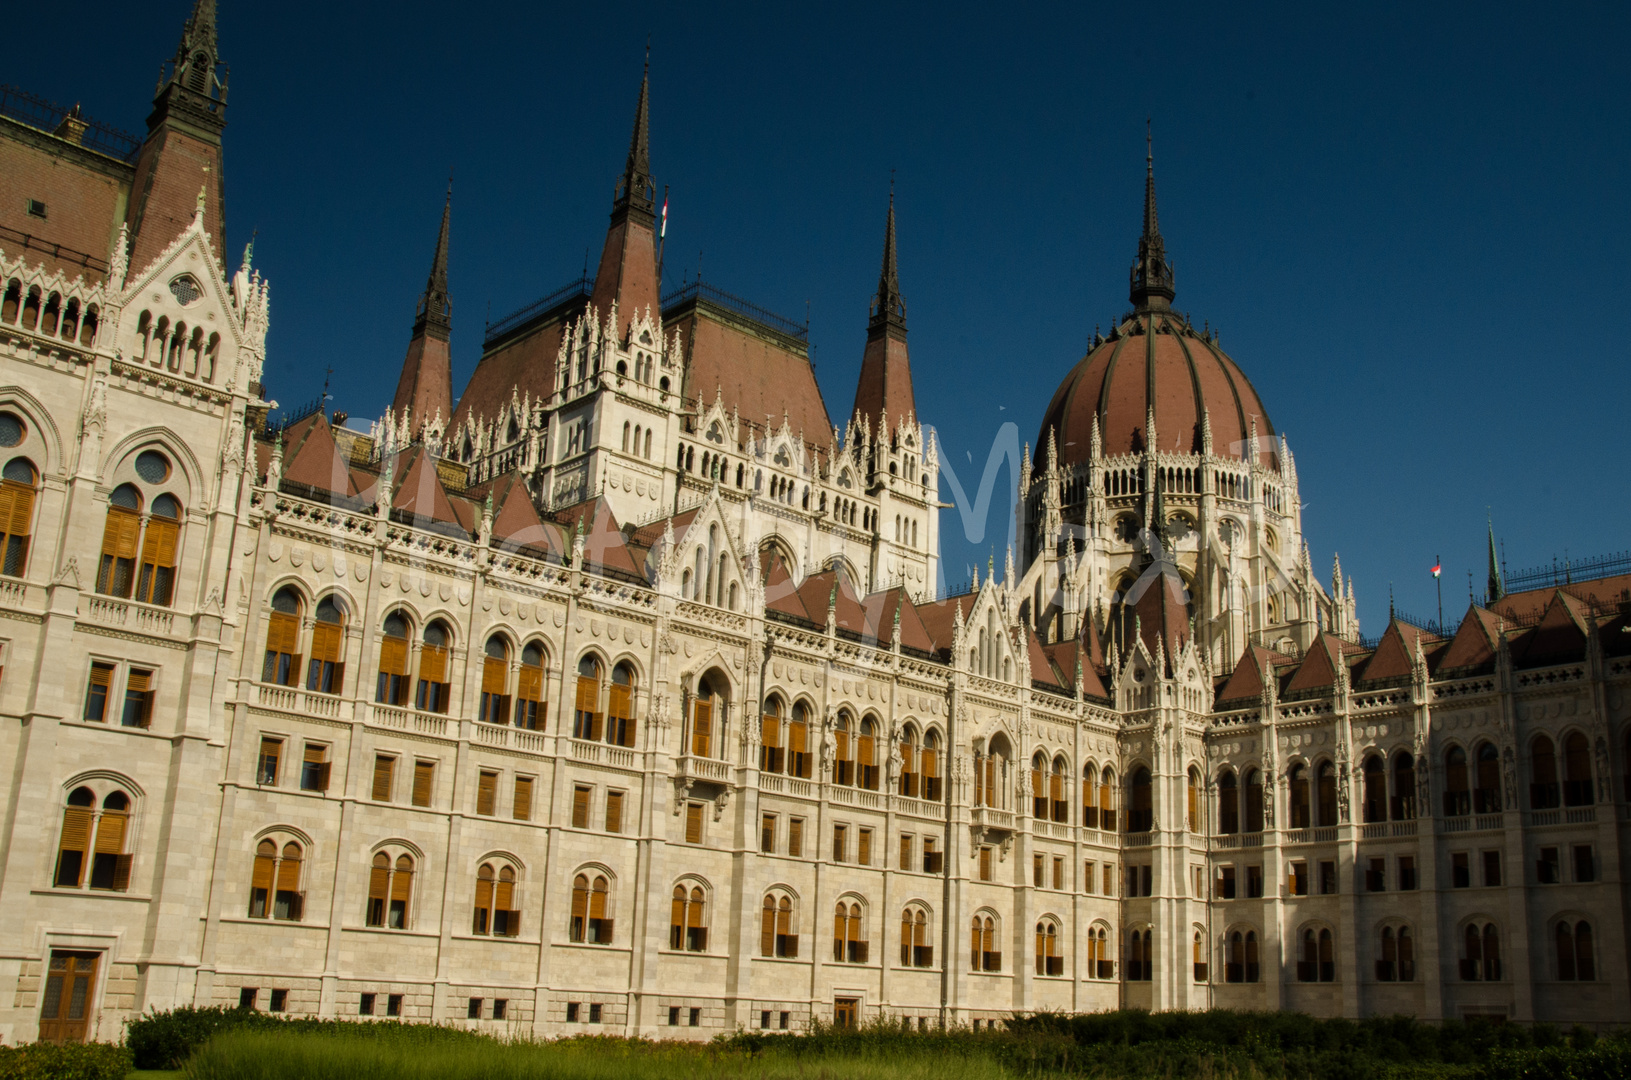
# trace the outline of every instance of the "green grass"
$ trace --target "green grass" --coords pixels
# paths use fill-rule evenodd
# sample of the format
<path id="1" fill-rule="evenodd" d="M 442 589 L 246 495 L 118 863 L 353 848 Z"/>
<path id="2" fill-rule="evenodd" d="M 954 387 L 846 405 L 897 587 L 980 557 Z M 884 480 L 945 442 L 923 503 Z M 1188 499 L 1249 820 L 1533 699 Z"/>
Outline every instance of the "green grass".
<path id="1" fill-rule="evenodd" d="M 125 1080 L 181 1080 L 182 1073 L 175 1070 L 150 1070 L 136 1069 L 126 1074 Z"/>

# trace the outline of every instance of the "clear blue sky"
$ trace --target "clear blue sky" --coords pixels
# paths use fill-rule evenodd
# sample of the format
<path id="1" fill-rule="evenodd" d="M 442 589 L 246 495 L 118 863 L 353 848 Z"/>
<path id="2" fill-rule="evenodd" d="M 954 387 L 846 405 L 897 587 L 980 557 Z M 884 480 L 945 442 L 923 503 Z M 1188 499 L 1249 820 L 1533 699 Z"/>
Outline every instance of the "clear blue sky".
<path id="1" fill-rule="evenodd" d="M 667 272 L 675 280 L 701 256 L 706 279 L 796 319 L 809 307 L 818 377 L 835 420 L 849 410 L 877 268 L 889 171 L 897 168 L 900 255 L 919 408 L 971 489 L 1004 422 L 1032 441 L 1046 402 L 1095 329 L 1123 312 L 1140 211 L 1145 116 L 1153 116 L 1162 223 L 1177 276 L 1177 307 L 1218 327 L 1296 453 L 1315 568 L 1327 579 L 1334 550 L 1354 577 L 1366 632 L 1380 631 L 1392 582 L 1402 611 L 1433 615 L 1432 563 L 1443 555 L 1446 612 L 1462 610 L 1469 567 L 1482 591 L 1486 506 L 1514 567 L 1629 547 L 1625 439 L 1631 338 L 1621 326 L 1631 280 L 1626 6 L 1283 5 L 916 6 L 760 5 L 247 4 L 221 0 L 222 51 L 233 72 L 227 141 L 228 229 L 234 263 L 251 229 L 273 290 L 268 392 L 287 406 L 315 396 L 330 365 L 337 408 L 375 416 L 390 399 L 428 263 L 449 166 L 456 171 L 452 254 L 455 390 L 475 365 L 483 324 L 574 277 L 600 241 L 627 141 L 646 36 L 652 37 L 654 171 L 673 190 Z M 140 132 L 159 60 L 173 54 L 189 0 L 87 9 L 57 46 L 13 50 L 1 78 Z M 942 517 L 948 577 L 960 580 L 1006 532 L 998 499 L 984 538 L 972 544 L 955 511 Z"/>

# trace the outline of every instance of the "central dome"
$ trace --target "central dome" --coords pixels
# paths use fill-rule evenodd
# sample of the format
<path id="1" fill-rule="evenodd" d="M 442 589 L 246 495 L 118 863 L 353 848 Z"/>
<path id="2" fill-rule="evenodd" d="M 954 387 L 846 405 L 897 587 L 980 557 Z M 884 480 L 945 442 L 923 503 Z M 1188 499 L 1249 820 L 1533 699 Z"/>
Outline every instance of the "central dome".
<path id="1" fill-rule="evenodd" d="M 1092 454 L 1092 429 L 1096 418 L 1105 456 L 1154 451 L 1195 455 L 1203 450 L 1203 417 L 1210 421 L 1213 454 L 1244 460 L 1250 452 L 1265 467 L 1278 469 L 1274 428 L 1256 392 L 1238 365 L 1219 348 L 1214 333 L 1196 333 L 1188 320 L 1170 309 L 1176 286 L 1158 225 L 1152 157 L 1148 155 L 1143 227 L 1130 277 L 1130 299 L 1135 309 L 1104 340 L 1095 336 L 1094 346 L 1062 381 L 1047 409 L 1037 443 L 1037 458 L 1044 459 L 1049 434 L 1056 438 L 1060 464 L 1067 467 L 1085 462 Z M 1153 414 L 1155 447 L 1148 447 L 1148 422 Z M 1259 439 L 1257 447 L 1249 447 L 1253 424 Z"/>
<path id="2" fill-rule="evenodd" d="M 1097 418 L 1104 456 L 1145 452 L 1147 418 L 1153 408 L 1156 450 L 1167 453 L 1196 454 L 1202 451 L 1202 417 L 1210 419 L 1214 455 L 1245 459 L 1254 420 L 1259 438 L 1257 461 L 1268 468 L 1278 469 L 1274 428 L 1254 388 L 1234 360 L 1219 348 L 1213 335 L 1199 333 L 1173 312 L 1146 308 L 1135 312 L 1075 365 L 1058 387 L 1044 417 L 1037 445 L 1040 456 L 1051 431 L 1057 442 L 1060 466 L 1080 464 L 1090 457 L 1093 420 Z"/>

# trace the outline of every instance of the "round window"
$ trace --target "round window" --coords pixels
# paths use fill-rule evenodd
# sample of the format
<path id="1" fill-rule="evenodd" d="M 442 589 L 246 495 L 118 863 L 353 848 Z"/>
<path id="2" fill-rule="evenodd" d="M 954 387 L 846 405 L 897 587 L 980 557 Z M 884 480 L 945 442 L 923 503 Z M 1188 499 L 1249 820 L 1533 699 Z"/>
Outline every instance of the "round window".
<path id="1" fill-rule="evenodd" d="M 136 457 L 135 471 L 143 481 L 153 484 L 163 483 L 170 475 L 170 462 L 162 453 L 152 450 L 145 450 Z"/>
<path id="2" fill-rule="evenodd" d="M 190 305 L 202 295 L 202 289 L 196 279 L 189 275 L 182 275 L 172 280 L 169 284 L 169 290 L 178 302 L 184 306 Z"/>
<path id="3" fill-rule="evenodd" d="M 0 446 L 7 447 L 13 447 L 19 445 L 23 439 L 26 430 L 21 419 L 11 412 L 0 412 Z"/>

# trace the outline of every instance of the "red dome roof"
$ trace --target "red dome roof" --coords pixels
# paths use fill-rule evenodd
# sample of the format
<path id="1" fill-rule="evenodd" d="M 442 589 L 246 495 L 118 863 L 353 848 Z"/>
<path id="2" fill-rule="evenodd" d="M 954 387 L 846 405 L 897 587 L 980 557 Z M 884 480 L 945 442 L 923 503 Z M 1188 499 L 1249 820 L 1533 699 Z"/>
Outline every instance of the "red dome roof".
<path id="1" fill-rule="evenodd" d="M 1215 456 L 1244 459 L 1254 418 L 1259 438 L 1257 461 L 1269 469 L 1279 468 L 1274 428 L 1254 388 L 1236 363 L 1206 336 L 1196 332 L 1172 311 L 1143 309 L 1128 317 L 1109 338 L 1092 349 L 1062 381 L 1045 414 L 1037 444 L 1038 464 L 1043 463 L 1050 428 L 1056 438 L 1061 466 L 1080 464 L 1090 457 L 1093 419 L 1097 416 L 1105 456 L 1145 451 L 1147 413 L 1153 403 L 1157 449 L 1164 452 L 1199 453 L 1202 448 L 1202 413 L 1209 414 Z"/>

